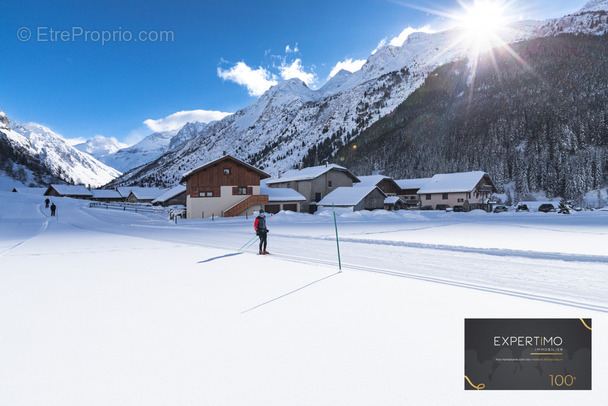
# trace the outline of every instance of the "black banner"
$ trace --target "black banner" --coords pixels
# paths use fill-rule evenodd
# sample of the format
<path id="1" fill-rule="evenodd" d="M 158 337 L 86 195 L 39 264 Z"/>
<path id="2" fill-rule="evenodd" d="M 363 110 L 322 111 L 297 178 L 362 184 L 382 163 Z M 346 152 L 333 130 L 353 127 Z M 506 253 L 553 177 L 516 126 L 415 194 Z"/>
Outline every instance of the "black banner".
<path id="1" fill-rule="evenodd" d="M 591 319 L 465 319 L 465 390 L 591 390 Z"/>

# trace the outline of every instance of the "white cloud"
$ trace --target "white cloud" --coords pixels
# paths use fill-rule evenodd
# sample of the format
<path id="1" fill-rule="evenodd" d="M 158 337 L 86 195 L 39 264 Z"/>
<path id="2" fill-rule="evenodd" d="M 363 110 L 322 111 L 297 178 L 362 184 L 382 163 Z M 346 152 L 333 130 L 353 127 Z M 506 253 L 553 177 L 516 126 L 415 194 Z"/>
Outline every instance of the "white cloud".
<path id="1" fill-rule="evenodd" d="M 195 110 L 190 111 L 180 111 L 163 118 L 155 120 L 151 119 L 148 119 L 143 122 L 148 128 L 155 132 L 168 131 L 181 128 L 188 122 L 198 122 L 207 123 L 213 121 L 219 120 L 232 113 L 221 112 L 219 111 Z"/>
<path id="2" fill-rule="evenodd" d="M 74 146 L 83 143 L 87 141 L 88 140 L 82 137 L 77 137 L 79 138 L 73 138 L 67 139 L 69 138 L 63 138 L 66 143 L 71 146 Z"/>
<path id="3" fill-rule="evenodd" d="M 394 37 L 388 44 L 395 46 L 400 46 L 404 43 L 408 36 L 415 32 L 434 33 L 435 31 L 430 28 L 430 25 L 425 25 L 425 26 L 418 28 L 407 27 L 396 37 Z"/>
<path id="4" fill-rule="evenodd" d="M 379 42 L 377 46 L 371 53 L 372 55 L 376 53 L 379 49 L 386 45 L 387 41 L 386 37 Z"/>
<path id="5" fill-rule="evenodd" d="M 237 64 L 228 70 L 224 70 L 218 67 L 217 72 L 219 77 L 225 80 L 229 80 L 241 85 L 246 86 L 250 96 L 259 96 L 261 95 L 272 86 L 277 84 L 276 77 L 262 67 L 254 70 L 248 66 L 243 62 L 238 62 Z"/>
<path id="6" fill-rule="evenodd" d="M 340 70 L 344 69 L 351 72 L 355 72 L 361 69 L 366 61 L 365 59 L 358 60 L 354 60 L 351 58 L 346 58 L 345 60 L 337 63 L 332 69 L 330 73 L 328 78 L 331 78 L 337 74 Z"/>
<path id="7" fill-rule="evenodd" d="M 296 45 L 292 48 L 288 45 L 286 46 L 285 51 L 286 55 L 288 53 L 295 53 L 299 52 L 298 42 Z"/>
<path id="8" fill-rule="evenodd" d="M 301 59 L 297 58 L 289 65 L 284 62 L 279 68 L 280 74 L 283 79 L 286 80 L 293 78 L 297 78 L 301 80 L 309 86 L 316 82 L 316 76 L 313 72 L 309 73 L 305 72 L 301 64 Z"/>

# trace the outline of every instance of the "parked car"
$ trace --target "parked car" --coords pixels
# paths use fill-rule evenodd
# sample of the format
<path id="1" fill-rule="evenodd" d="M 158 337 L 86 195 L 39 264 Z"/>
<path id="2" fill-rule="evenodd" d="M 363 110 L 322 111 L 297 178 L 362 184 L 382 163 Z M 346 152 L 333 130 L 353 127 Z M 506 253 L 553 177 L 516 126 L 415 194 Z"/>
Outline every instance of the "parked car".
<path id="1" fill-rule="evenodd" d="M 543 212 L 547 213 L 550 212 L 554 212 L 556 211 L 554 206 L 552 204 L 544 203 L 546 204 L 541 204 L 538 209 L 539 212 Z"/>
<path id="2" fill-rule="evenodd" d="M 433 209 L 431 205 L 426 205 L 424 206 L 423 206 L 419 209 L 422 210 L 431 210 Z"/>
<path id="3" fill-rule="evenodd" d="M 453 209 L 454 212 L 464 212 L 466 211 L 463 205 L 455 205 Z"/>
<path id="4" fill-rule="evenodd" d="M 495 205 L 493 212 L 495 213 L 508 212 L 508 208 L 506 206 L 502 205 L 497 205 L 496 207 Z"/>
<path id="5" fill-rule="evenodd" d="M 520 211 L 528 212 L 530 211 L 527 205 L 525 204 L 519 204 L 516 208 L 516 212 L 522 212 Z"/>
<path id="6" fill-rule="evenodd" d="M 449 205 L 445 204 L 437 204 L 436 206 L 436 210 L 445 210 L 450 207 Z"/>

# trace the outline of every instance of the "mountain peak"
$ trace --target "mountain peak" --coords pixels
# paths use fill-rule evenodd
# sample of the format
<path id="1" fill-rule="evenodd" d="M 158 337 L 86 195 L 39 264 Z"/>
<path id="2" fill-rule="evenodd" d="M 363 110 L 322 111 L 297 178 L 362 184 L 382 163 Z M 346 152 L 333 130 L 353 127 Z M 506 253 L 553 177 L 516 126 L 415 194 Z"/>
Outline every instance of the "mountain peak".
<path id="1" fill-rule="evenodd" d="M 9 128 L 9 120 L 5 113 L 4 112 L 0 110 L 0 128 L 7 129 Z"/>

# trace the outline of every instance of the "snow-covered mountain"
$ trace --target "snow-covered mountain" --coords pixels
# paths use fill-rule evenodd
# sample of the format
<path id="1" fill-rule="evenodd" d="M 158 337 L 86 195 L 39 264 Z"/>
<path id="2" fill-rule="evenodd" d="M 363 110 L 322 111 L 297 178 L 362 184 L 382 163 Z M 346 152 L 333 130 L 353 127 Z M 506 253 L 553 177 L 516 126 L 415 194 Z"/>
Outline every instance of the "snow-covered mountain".
<path id="1" fill-rule="evenodd" d="M 10 165 L 27 165 L 19 168 L 21 181 L 39 183 L 55 179 L 60 179 L 69 183 L 90 185 L 94 187 L 104 185 L 122 173 L 101 163 L 89 155 L 78 150 L 68 144 L 63 138 L 46 127 L 33 123 L 20 124 L 9 120 L 3 112 L 0 116 L 0 133 L 4 142 L 3 146 L 8 149 L 7 153 L 17 158 L 10 159 Z M 37 162 L 39 166 L 32 169 L 32 162 Z M 14 168 L 9 171 L 14 173 Z M 5 172 L 8 168 L 7 162 Z"/>
<path id="2" fill-rule="evenodd" d="M 138 143 L 132 146 L 121 149 L 112 153 L 101 156 L 98 159 L 105 164 L 124 172 L 148 163 L 155 160 L 172 149 L 177 147 L 198 134 L 208 124 L 196 122 L 197 123 L 187 123 L 182 128 L 168 131 L 154 133 L 146 137 Z"/>
<path id="3" fill-rule="evenodd" d="M 97 136 L 84 142 L 73 146 L 80 151 L 88 154 L 99 160 L 102 157 L 116 152 L 120 150 L 128 147 L 128 145 L 120 142 L 114 138 L 109 138 L 101 136 Z"/>

